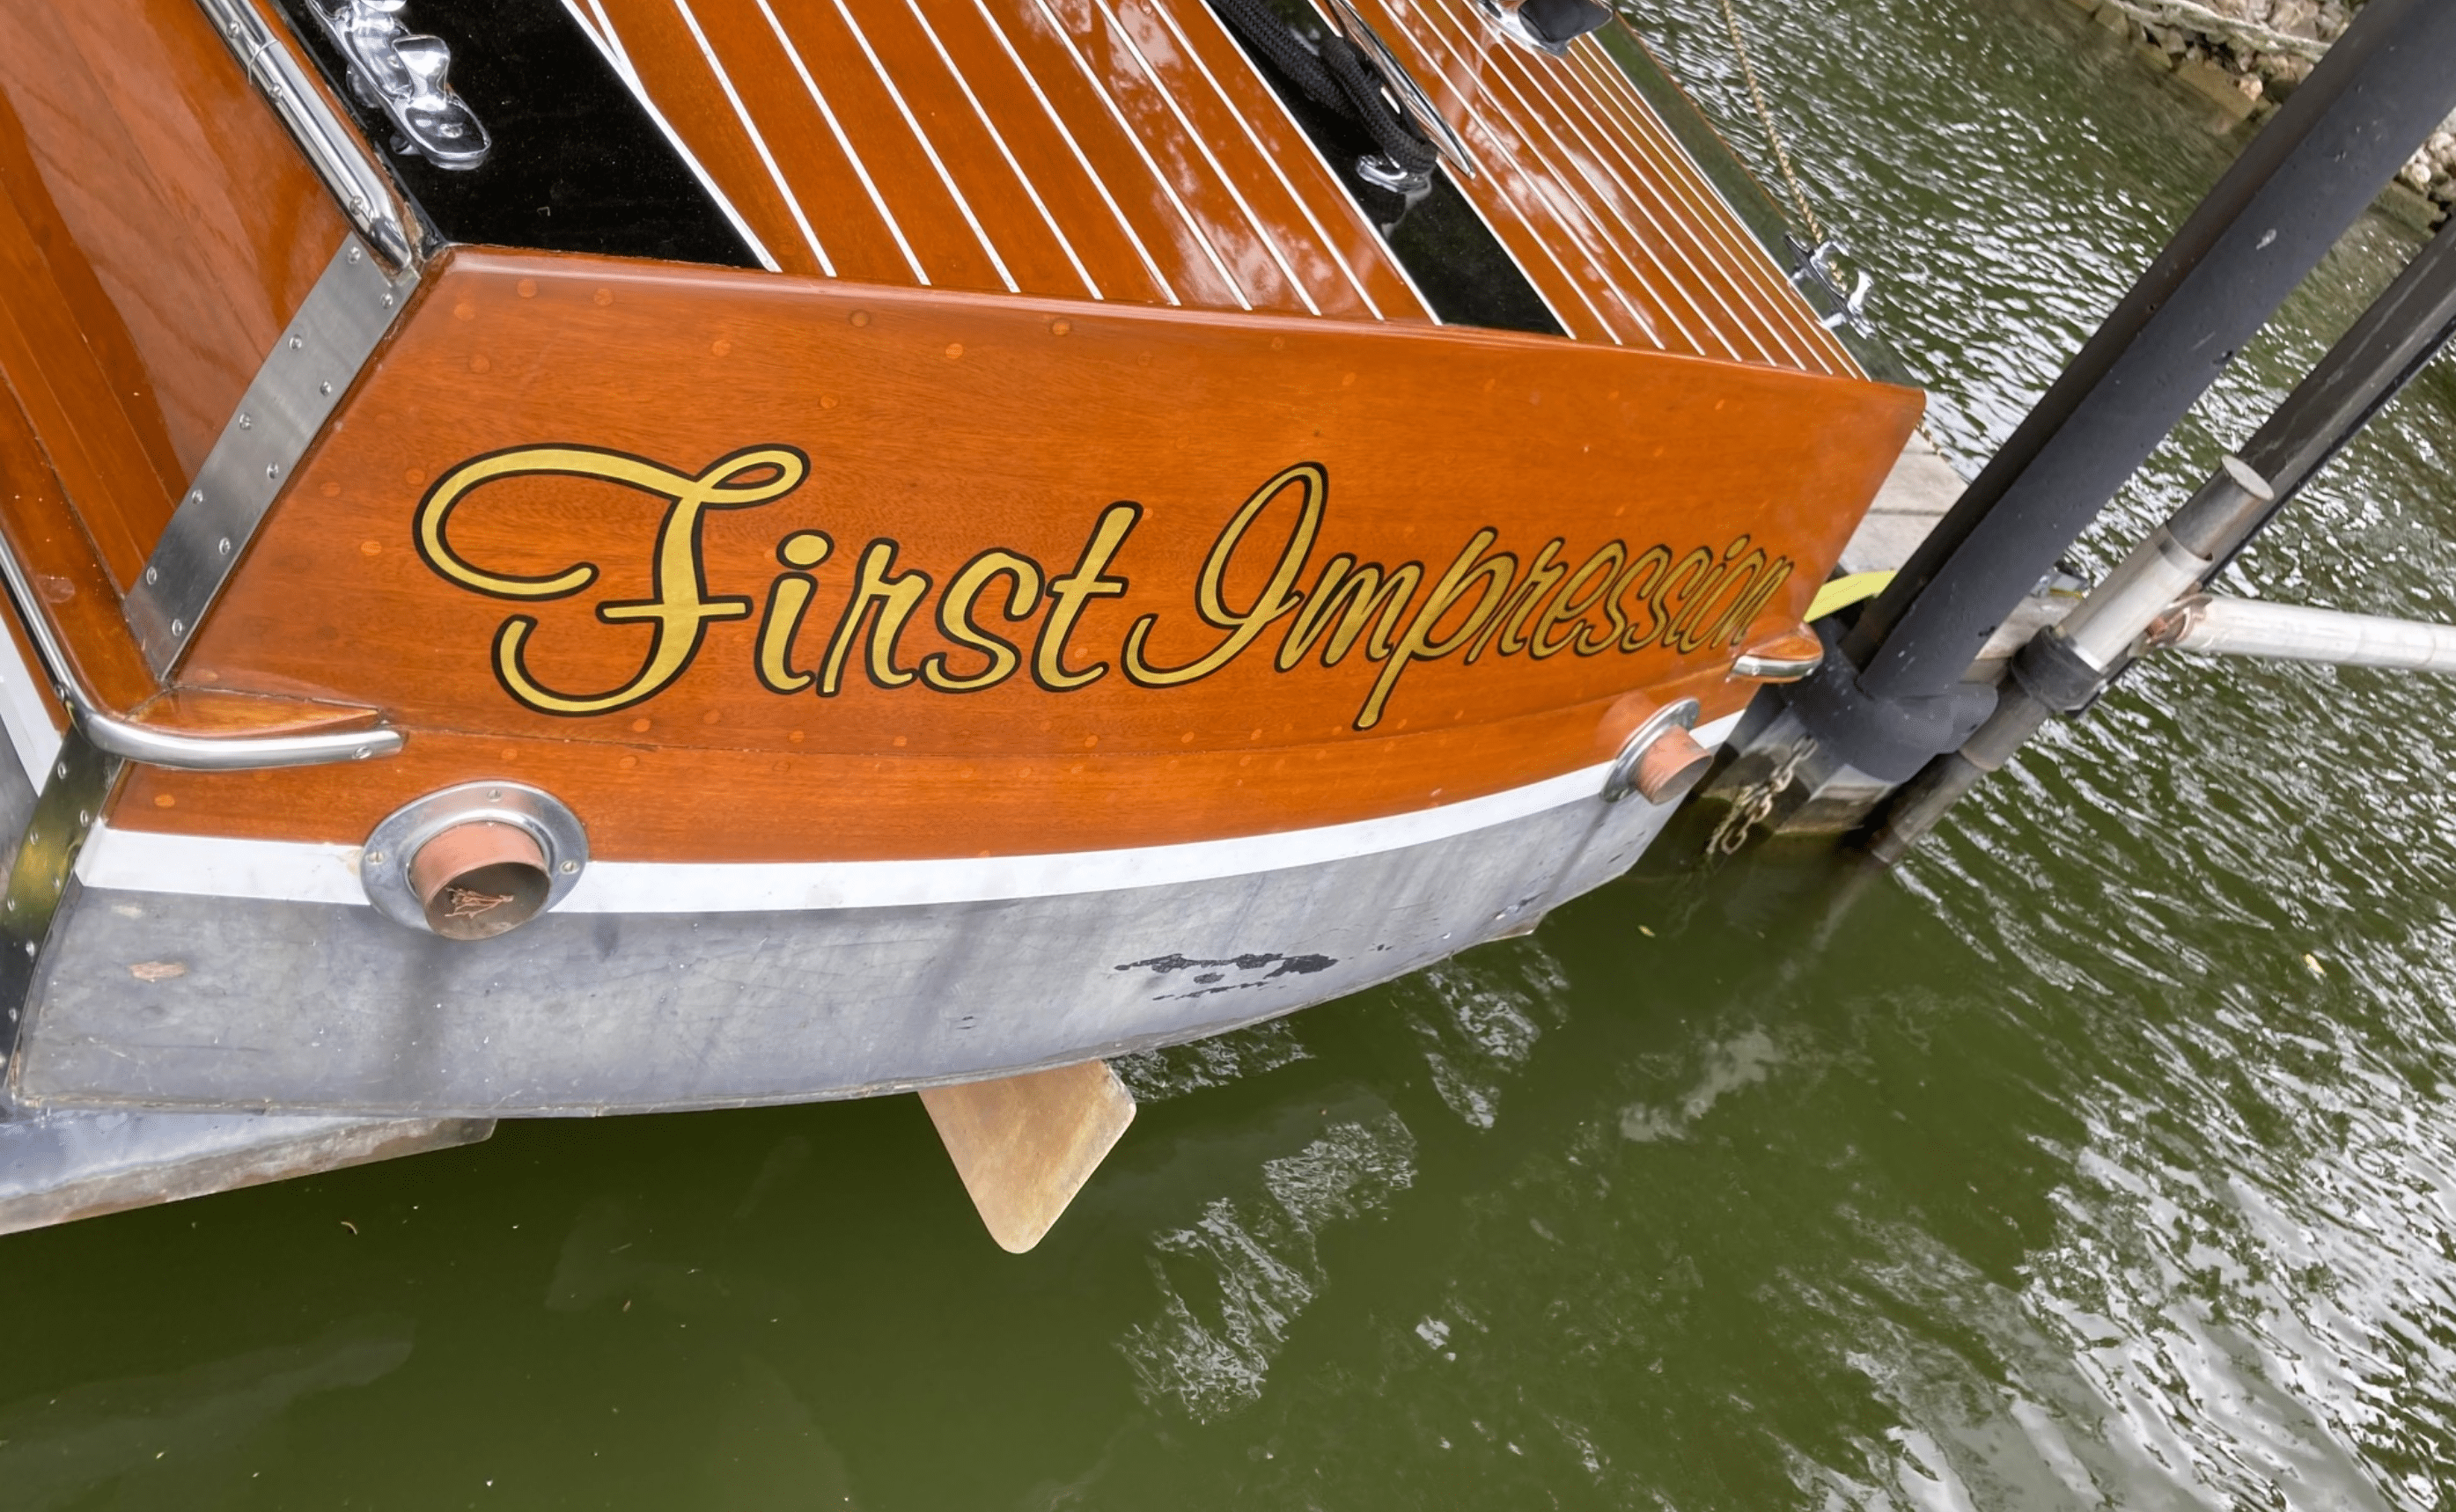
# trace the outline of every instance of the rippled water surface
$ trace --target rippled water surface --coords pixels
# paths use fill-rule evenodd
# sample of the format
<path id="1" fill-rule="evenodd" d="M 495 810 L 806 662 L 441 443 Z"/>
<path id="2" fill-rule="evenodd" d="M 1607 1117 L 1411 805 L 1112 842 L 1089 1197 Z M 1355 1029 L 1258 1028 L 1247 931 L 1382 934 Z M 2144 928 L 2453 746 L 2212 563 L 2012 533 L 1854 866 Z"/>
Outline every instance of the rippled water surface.
<path id="1" fill-rule="evenodd" d="M 0 1241 L 0 1508 L 2434 1507 L 2456 1502 L 2456 917 L 2448 684 L 2358 672 L 2174 663 L 2145 667 L 2084 723 L 2052 732 L 1895 874 L 1857 887 L 1814 860 L 1756 857 L 1711 873 L 1668 865 L 1562 909 L 1538 933 L 1289 1022 L 1132 1063 L 1141 1118 L 1051 1240 L 1020 1260 L 988 1245 L 914 1101 L 505 1128 L 490 1145 Z M 1999 437 L 2242 140 L 2059 0 L 1737 0 L 1815 204 L 1880 274 L 1883 317 L 1936 397 L 1934 428 L 1967 464 Z M 2241 562 L 2236 588 L 2283 599 L 2456 618 L 2456 382 L 2433 371 Z M 2361 227 L 2080 556 L 2100 566 L 2256 419 L 2417 240 L 2378 221 Z M 1762 161 L 1714 0 L 1676 0 L 1644 26 L 1752 161 Z"/>

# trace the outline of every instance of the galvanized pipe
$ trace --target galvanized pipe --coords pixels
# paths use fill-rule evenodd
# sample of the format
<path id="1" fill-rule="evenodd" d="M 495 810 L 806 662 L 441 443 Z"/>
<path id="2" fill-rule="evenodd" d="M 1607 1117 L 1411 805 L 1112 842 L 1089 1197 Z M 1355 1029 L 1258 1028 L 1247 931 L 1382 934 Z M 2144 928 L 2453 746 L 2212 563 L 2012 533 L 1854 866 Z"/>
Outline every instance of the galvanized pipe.
<path id="1" fill-rule="evenodd" d="M 1982 644 L 2219 374 L 2456 103 L 2456 5 L 2444 0 L 2371 0 L 2304 84 L 2251 143 L 1883 593 L 1863 611 L 1839 646 L 1845 665 L 1802 685 L 1790 706 L 1828 753 L 1877 778 L 1905 779 L 1987 710 L 1988 697 L 1962 681 Z"/>
<path id="2" fill-rule="evenodd" d="M 2456 331 L 2456 220 L 2446 225 L 2341 337 L 2246 443 L 2114 572 L 2050 636 L 2046 650 L 2068 649 L 2102 688 L 2129 664 L 2133 644 L 2161 608 L 2156 596 L 2180 564 L 2206 563 L 2175 598 L 2209 582 L 2297 491 L 2432 358 Z M 2055 711 L 2016 679 L 2008 679 L 1991 714 L 1958 749 L 1934 759 L 1897 791 L 1867 845 L 1871 855 L 1889 864 L 1904 855 L 1963 794 L 2012 757 Z"/>
<path id="3" fill-rule="evenodd" d="M 2436 672 L 2456 672 L 2456 627 L 2320 608 L 2197 594 L 2177 603 L 2151 624 L 2146 638 L 2149 647 L 2210 654 Z"/>

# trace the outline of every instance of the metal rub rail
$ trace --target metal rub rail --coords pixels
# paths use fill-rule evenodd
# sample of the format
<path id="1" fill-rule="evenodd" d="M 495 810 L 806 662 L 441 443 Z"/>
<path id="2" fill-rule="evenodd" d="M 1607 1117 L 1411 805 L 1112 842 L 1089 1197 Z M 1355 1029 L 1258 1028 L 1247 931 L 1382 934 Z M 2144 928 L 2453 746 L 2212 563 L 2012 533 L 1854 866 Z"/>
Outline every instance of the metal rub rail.
<path id="1" fill-rule="evenodd" d="M 293 52 L 276 40 L 270 27 L 247 0 L 198 0 L 201 7 L 377 255 L 394 269 L 410 267 L 416 260 L 415 222 L 394 192 L 387 174 L 367 155 L 355 133 L 335 112 Z"/>

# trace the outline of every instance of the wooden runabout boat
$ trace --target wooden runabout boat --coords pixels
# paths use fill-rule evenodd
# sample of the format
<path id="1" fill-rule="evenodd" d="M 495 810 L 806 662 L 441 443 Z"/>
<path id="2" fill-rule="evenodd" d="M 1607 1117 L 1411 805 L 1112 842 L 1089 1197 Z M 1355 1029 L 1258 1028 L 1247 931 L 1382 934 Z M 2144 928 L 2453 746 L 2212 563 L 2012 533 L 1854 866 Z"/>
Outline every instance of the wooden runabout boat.
<path id="1" fill-rule="evenodd" d="M 0 827 L 6 829 L 4 1219 L 16 1225 L 474 1135 L 498 1117 L 722 1107 L 931 1088 L 940 1124 L 1001 1238 L 1028 1243 L 1123 1125 L 1102 1055 L 1209 1034 L 1349 992 L 1533 922 L 1632 864 L 1758 684 L 1814 664 L 1803 612 L 1915 422 L 1917 394 L 1872 379 L 1721 187 L 1634 36 L 1594 0 L 0 0 L 0 558 L 14 613 L 0 663 Z"/>

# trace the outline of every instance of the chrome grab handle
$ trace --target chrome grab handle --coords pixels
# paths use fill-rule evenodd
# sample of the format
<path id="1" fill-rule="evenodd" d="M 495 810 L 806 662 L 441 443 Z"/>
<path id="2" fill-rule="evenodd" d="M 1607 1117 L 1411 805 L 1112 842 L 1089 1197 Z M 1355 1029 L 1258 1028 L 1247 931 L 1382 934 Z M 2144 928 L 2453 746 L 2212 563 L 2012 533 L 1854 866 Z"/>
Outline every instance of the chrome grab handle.
<path id="1" fill-rule="evenodd" d="M 405 745 L 401 731 L 385 725 L 355 731 L 271 736 L 204 737 L 174 734 L 101 712 L 91 704 L 72 696 L 68 700 L 81 730 L 97 749 L 124 759 L 170 768 L 201 771 L 240 771 L 338 764 L 394 754 Z"/>
<path id="2" fill-rule="evenodd" d="M 354 223 L 380 257 L 396 269 L 410 266 L 417 256 L 411 218 L 395 197 L 387 176 L 361 151 L 354 133 L 333 111 L 289 49 L 281 45 L 249 0 L 197 0 L 202 9 Z"/>
<path id="3" fill-rule="evenodd" d="M 399 730 L 384 725 L 360 730 L 281 735 L 195 736 L 166 731 L 113 713 L 75 678 L 53 626 L 38 607 L 40 601 L 12 546 L 0 538 L 0 570 L 47 676 L 76 727 L 98 751 L 145 764 L 186 770 L 231 771 L 334 764 L 388 755 L 399 750 L 406 740 Z"/>

